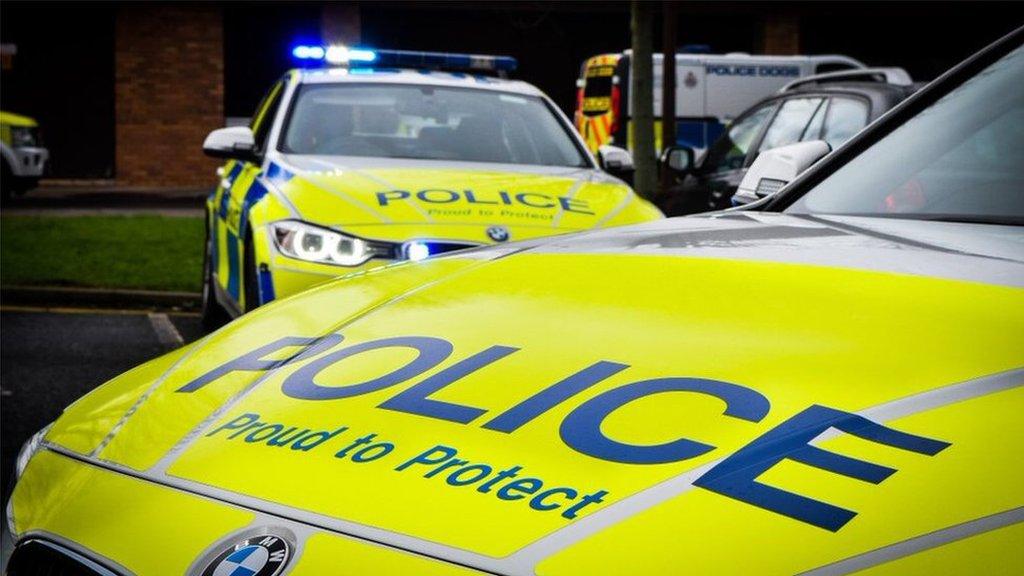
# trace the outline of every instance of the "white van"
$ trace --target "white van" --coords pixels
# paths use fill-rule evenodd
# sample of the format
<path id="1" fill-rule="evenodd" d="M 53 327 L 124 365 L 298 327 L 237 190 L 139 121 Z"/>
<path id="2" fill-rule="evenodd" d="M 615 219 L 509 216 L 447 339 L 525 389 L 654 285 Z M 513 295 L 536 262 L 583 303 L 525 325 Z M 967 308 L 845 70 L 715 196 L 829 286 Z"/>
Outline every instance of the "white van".
<path id="1" fill-rule="evenodd" d="M 865 67 L 863 63 L 843 55 L 805 56 L 755 56 L 743 53 L 733 53 L 722 55 L 681 53 L 676 55 L 676 143 L 702 151 L 719 135 L 728 121 L 758 101 L 776 92 L 787 84 L 801 77 L 828 72 Z M 631 62 L 631 50 L 617 54 L 604 54 L 590 58 L 581 66 L 574 123 L 592 152 L 607 143 L 632 149 L 632 128 L 631 123 L 632 99 L 629 93 Z M 661 150 L 662 53 L 653 55 L 654 69 L 654 104 L 656 149 Z"/>

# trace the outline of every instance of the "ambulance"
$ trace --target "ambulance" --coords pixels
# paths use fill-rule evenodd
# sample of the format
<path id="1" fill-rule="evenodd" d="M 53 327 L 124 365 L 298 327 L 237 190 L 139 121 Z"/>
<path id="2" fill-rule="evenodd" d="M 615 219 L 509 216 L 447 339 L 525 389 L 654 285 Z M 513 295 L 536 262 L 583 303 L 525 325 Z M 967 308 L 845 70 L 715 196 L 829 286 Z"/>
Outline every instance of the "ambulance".
<path id="1" fill-rule="evenodd" d="M 676 144 L 704 151 L 718 136 L 727 122 L 758 101 L 776 92 L 790 82 L 809 75 L 865 67 L 862 63 L 848 56 L 836 55 L 806 56 L 769 56 L 732 53 L 722 55 L 678 53 L 676 57 Z M 607 144 L 632 149 L 631 98 L 630 93 L 631 49 L 621 53 L 592 56 L 583 63 L 577 83 L 577 97 L 574 118 L 577 129 L 592 152 Z M 656 150 L 661 150 L 662 54 L 656 52 L 653 56 L 654 103 Z"/>

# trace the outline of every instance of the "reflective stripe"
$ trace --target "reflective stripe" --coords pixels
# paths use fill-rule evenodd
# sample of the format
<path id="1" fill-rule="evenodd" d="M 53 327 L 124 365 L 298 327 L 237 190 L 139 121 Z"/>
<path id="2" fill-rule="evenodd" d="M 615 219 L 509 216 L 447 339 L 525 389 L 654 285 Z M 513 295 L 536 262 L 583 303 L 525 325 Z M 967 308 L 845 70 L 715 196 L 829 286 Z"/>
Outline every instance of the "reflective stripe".
<path id="1" fill-rule="evenodd" d="M 219 204 L 219 217 L 226 220 L 228 215 L 228 210 L 230 199 L 230 190 L 226 188 L 222 192 Z"/>
<path id="2" fill-rule="evenodd" d="M 576 180 L 567 191 L 562 196 L 566 198 L 574 198 L 579 190 L 586 181 L 581 179 L 582 180 Z M 551 227 L 557 228 L 565 212 L 564 206 L 560 206 L 557 213 L 552 221 Z M 624 199 L 628 200 L 631 195 L 625 195 Z"/>
<path id="3" fill-rule="evenodd" d="M 676 476 L 609 505 L 577 520 L 573 523 L 538 540 L 508 557 L 509 561 L 521 566 L 534 566 L 542 560 L 606 528 L 621 522 L 661 503 L 685 493 L 694 488 L 693 482 L 725 458 L 721 458 Z M 883 422 L 930 410 L 964 400 L 1014 388 L 1024 386 L 1024 367 L 946 386 L 883 404 L 856 413 L 876 422 Z M 820 436 L 816 441 L 823 441 L 839 433 L 831 431 Z"/>
<path id="4" fill-rule="evenodd" d="M 267 194 L 268 190 L 261 181 L 261 178 L 257 177 L 252 182 L 246 192 L 240 216 L 239 231 L 239 236 L 244 239 L 249 223 L 249 215 L 251 208 Z"/>
<path id="5" fill-rule="evenodd" d="M 163 384 L 166 379 L 178 368 L 191 358 L 196 351 L 202 349 L 209 335 L 195 344 L 165 370 L 154 382 L 125 412 L 100 442 L 86 457 L 96 459 L 99 455 L 132 416 Z"/>
<path id="6" fill-rule="evenodd" d="M 328 186 L 323 183 L 317 183 L 307 176 L 306 180 L 319 188 L 352 204 L 357 207 L 366 211 L 372 214 L 382 223 L 389 223 L 393 221 L 390 217 L 366 204 L 353 195 L 347 193 L 333 186 Z M 326 170 L 330 171 L 343 170 L 350 171 L 364 178 L 371 180 L 389 188 L 394 188 L 391 184 L 378 178 L 369 175 L 361 171 L 347 167 L 343 168 L 337 164 L 330 163 L 310 158 L 310 162 L 324 166 Z M 419 211 L 419 207 L 415 208 Z"/>
<path id="7" fill-rule="evenodd" d="M 219 219 L 216 214 L 209 215 L 210 223 L 210 270 L 213 278 L 217 277 L 219 270 Z"/>
<path id="8" fill-rule="evenodd" d="M 239 292 L 240 280 L 239 282 L 240 267 L 238 251 L 239 247 L 239 239 L 231 230 L 226 230 L 226 246 L 229 268 L 229 272 L 227 286 L 227 291 L 232 298 L 237 302 L 239 298 Z"/>
<path id="9" fill-rule="evenodd" d="M 218 210 L 219 217 L 226 220 L 227 218 L 231 192 L 230 187 L 222 186 L 219 199 Z M 222 182 L 226 181 L 229 186 L 232 185 L 243 169 L 243 162 L 235 162 L 225 178 Z"/>
<path id="10" fill-rule="evenodd" d="M 969 521 L 884 547 L 801 573 L 806 576 L 819 576 L 849 574 L 927 550 L 935 548 L 972 536 L 1001 528 L 1024 521 L 1024 507 L 1019 507 L 1014 509 Z"/>

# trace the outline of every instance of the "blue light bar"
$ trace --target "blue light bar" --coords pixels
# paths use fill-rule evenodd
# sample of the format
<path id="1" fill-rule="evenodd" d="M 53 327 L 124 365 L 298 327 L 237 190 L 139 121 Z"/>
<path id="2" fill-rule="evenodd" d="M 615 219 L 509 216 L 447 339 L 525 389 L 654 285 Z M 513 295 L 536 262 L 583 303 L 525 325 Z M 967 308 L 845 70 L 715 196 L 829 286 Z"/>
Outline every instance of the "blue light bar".
<path id="1" fill-rule="evenodd" d="M 511 72 L 515 70 L 518 64 L 515 58 L 507 56 L 475 55 L 471 54 L 429 52 L 392 50 L 377 50 L 379 65 L 406 68 L 451 69 Z"/>
<path id="2" fill-rule="evenodd" d="M 322 60 L 325 55 L 325 51 L 323 47 L 319 46 L 298 45 L 293 48 L 292 55 L 296 58 L 306 60 L 306 59 L 317 60 Z"/>
<path id="3" fill-rule="evenodd" d="M 374 50 L 341 46 L 297 45 L 292 50 L 292 54 L 296 59 L 322 61 L 332 65 L 340 65 L 357 66 L 371 63 L 384 67 L 423 69 L 441 69 L 510 72 L 515 70 L 518 64 L 515 58 L 507 56 L 500 56 L 431 52 L 392 50 Z"/>
<path id="4" fill-rule="evenodd" d="M 375 51 L 363 49 L 351 49 L 349 52 L 349 62 L 374 62 L 377 58 L 377 54 Z"/>

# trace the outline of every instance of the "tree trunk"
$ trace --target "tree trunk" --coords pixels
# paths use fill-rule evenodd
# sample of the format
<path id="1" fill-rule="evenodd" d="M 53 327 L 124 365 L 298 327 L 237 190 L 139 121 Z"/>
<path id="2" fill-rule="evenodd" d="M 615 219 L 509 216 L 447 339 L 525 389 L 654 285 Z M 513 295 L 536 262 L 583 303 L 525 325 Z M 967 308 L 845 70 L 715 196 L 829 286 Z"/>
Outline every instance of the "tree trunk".
<path id="1" fill-rule="evenodd" d="M 661 144 L 662 150 L 676 144 L 676 112 L 675 108 L 676 90 L 676 63 L 675 58 L 677 29 L 677 19 L 674 0 L 664 0 L 663 5 L 662 19 L 663 17 L 662 50 L 663 56 L 661 126 Z M 664 170 L 661 178 L 660 195 L 666 195 L 674 179 L 670 170 Z"/>
<path id="2" fill-rule="evenodd" d="M 631 21 L 632 37 L 632 66 L 630 90 L 630 99 L 632 103 L 632 117 L 631 121 L 633 129 L 632 150 L 635 168 L 634 189 L 642 196 L 649 199 L 653 198 L 657 184 L 657 171 L 654 145 L 652 40 L 653 32 L 653 11 L 656 3 L 639 0 L 633 0 Z"/>

